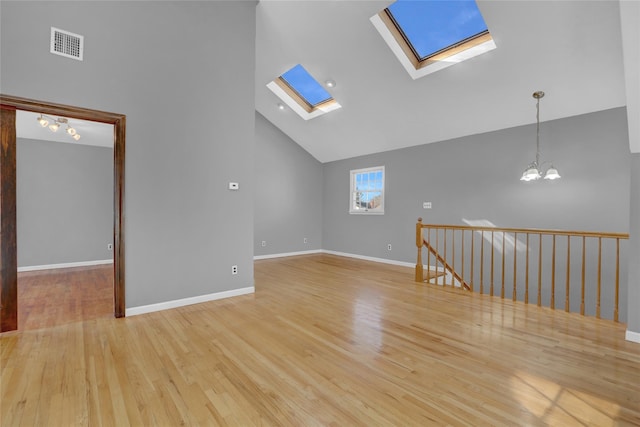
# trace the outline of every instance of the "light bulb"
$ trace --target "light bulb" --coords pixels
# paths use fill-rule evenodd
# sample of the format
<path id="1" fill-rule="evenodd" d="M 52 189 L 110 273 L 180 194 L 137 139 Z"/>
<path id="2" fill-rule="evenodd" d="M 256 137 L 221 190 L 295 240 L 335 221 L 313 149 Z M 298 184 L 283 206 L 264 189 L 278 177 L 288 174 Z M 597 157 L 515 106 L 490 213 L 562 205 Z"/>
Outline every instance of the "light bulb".
<path id="1" fill-rule="evenodd" d="M 73 138 L 73 139 L 77 141 L 81 138 L 81 135 L 77 133 L 71 137 Z"/>
<path id="2" fill-rule="evenodd" d="M 69 135 L 74 136 L 76 134 L 76 130 L 75 129 L 71 127 L 67 127 L 67 129 L 66 130 Z"/>
<path id="3" fill-rule="evenodd" d="M 50 126 L 49 124 L 49 129 L 53 132 L 57 132 L 57 131 L 59 128 L 59 123 L 58 123 L 54 121 Z"/>
<path id="4" fill-rule="evenodd" d="M 43 116 L 39 116 L 41 117 L 37 118 L 38 123 L 43 127 L 45 127 L 49 124 L 48 120 L 46 120 Z"/>

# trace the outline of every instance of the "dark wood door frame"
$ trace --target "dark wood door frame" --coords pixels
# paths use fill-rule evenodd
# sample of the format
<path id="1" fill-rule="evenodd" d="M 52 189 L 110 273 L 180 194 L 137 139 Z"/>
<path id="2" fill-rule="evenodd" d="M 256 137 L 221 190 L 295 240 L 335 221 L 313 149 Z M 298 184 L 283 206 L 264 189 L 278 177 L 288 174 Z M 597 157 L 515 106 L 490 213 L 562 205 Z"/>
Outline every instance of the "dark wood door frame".
<path id="1" fill-rule="evenodd" d="M 114 126 L 114 305 L 115 317 L 125 317 L 124 208 L 124 177 L 126 116 L 119 114 L 57 104 L 0 94 L 0 121 L 2 128 L 0 135 L 0 267 L 0 332 L 16 330 L 18 309 L 17 298 L 17 251 L 16 202 L 16 131 L 15 124 L 16 110 L 20 110 L 111 124 Z"/>

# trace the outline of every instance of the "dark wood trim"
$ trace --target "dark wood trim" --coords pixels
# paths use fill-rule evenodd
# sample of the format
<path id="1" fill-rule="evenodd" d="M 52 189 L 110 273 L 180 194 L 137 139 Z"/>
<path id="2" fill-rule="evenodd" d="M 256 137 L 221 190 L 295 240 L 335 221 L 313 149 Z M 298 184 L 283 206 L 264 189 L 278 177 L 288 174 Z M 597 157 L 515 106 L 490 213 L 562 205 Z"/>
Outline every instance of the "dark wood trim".
<path id="1" fill-rule="evenodd" d="M 16 142 L 15 127 L 15 110 L 21 110 L 112 124 L 114 125 L 114 297 L 115 317 L 125 317 L 125 269 L 124 254 L 125 248 L 124 217 L 124 186 L 126 115 L 40 101 L 8 95 L 0 94 L 0 107 L 2 107 L 2 139 L 3 155 L 0 159 L 0 169 L 2 173 L 2 192 L 0 196 L 2 211 L 0 246 L 2 253 L 2 321 L 2 331 L 17 329 L 17 247 L 15 241 L 16 228 L 15 205 L 15 146 Z M 13 147 L 13 166 L 10 158 L 4 156 L 5 147 Z M 5 293 L 10 300 L 15 291 L 16 305 L 5 304 Z M 5 316 L 8 321 L 15 316 L 15 323 L 5 329 Z M 12 134 L 9 127 L 5 126 L 5 111 L 9 111 L 6 120 L 11 121 Z M 8 175 L 6 192 L 4 185 L 5 168 Z M 7 221 L 3 219 L 7 208 Z M 9 118 L 9 113 L 13 113 L 13 119 Z M 13 167 L 13 178 L 9 176 Z M 5 281 L 5 270 L 7 270 L 7 279 Z M 12 245 L 11 238 L 12 233 L 14 241 Z M 10 212 L 13 208 L 13 218 Z M 13 179 L 13 185 L 9 183 Z"/>
<path id="2" fill-rule="evenodd" d="M 0 127 L 1 131 L 0 144 L 0 223 L 1 230 L 0 237 L 0 281 L 1 285 L 0 296 L 0 333 L 17 329 L 17 260 L 16 199 L 16 132 L 15 121 L 16 113 L 14 109 L 0 108 Z"/>
<path id="3" fill-rule="evenodd" d="M 115 318 L 125 317 L 125 256 L 124 225 L 124 196 L 125 162 L 125 146 L 126 118 L 123 114 L 114 124 L 114 296 Z"/>

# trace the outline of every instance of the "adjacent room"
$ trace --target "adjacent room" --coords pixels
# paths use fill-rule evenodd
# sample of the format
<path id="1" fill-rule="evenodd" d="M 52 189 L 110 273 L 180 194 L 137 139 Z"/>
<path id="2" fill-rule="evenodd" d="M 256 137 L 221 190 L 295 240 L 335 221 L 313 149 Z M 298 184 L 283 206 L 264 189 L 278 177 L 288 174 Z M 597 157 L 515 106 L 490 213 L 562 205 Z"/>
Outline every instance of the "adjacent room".
<path id="1" fill-rule="evenodd" d="M 8 1 L 0 3 L 0 254 L 0 425 L 298 425 L 424 426 L 429 425 L 640 425 L 640 40 L 640 3 L 631 0 L 521 1 L 462 0 L 332 1 Z"/>

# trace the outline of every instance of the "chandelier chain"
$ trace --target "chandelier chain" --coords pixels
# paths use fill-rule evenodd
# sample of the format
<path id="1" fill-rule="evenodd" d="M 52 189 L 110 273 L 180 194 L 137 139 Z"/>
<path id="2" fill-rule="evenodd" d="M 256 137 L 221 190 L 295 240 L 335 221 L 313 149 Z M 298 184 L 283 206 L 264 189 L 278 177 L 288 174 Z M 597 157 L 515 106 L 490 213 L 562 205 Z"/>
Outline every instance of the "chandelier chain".
<path id="1" fill-rule="evenodd" d="M 540 97 L 537 97 L 536 110 L 536 121 L 537 125 L 536 130 L 536 165 L 539 165 L 540 151 L 539 139 L 539 135 L 540 121 L 539 116 L 540 106 L 539 108 L 540 102 Z"/>

